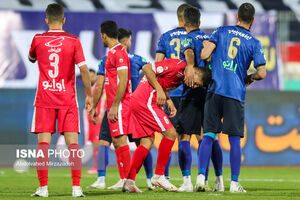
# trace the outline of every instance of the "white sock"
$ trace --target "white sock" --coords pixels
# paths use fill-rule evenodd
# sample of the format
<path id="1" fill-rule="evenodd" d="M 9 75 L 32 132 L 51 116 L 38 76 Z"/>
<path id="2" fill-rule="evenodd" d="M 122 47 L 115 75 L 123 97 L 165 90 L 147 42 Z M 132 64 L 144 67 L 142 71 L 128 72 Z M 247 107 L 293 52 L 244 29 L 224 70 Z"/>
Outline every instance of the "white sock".
<path id="1" fill-rule="evenodd" d="M 102 183 L 106 182 L 105 181 L 105 176 L 100 176 L 100 178 L 99 176 L 97 180 Z"/>

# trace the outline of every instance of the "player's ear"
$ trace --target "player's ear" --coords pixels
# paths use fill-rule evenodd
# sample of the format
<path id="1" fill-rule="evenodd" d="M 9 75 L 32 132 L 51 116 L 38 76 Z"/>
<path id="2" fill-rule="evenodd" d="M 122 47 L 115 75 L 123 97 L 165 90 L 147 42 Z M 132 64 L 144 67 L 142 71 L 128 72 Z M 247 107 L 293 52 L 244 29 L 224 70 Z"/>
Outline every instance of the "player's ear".
<path id="1" fill-rule="evenodd" d="M 238 21 L 238 14 L 235 15 L 237 16 L 235 16 L 237 21 Z"/>
<path id="2" fill-rule="evenodd" d="M 66 20 L 66 17 L 64 17 L 62 23 L 63 24 L 65 24 Z"/>
<path id="3" fill-rule="evenodd" d="M 47 24 L 49 24 L 49 22 L 47 18 L 45 18 L 46 25 Z"/>
<path id="4" fill-rule="evenodd" d="M 255 17 L 253 17 L 252 22 L 253 24 L 255 20 Z"/>
<path id="5" fill-rule="evenodd" d="M 198 22 L 198 27 L 200 27 L 201 21 L 200 19 Z"/>

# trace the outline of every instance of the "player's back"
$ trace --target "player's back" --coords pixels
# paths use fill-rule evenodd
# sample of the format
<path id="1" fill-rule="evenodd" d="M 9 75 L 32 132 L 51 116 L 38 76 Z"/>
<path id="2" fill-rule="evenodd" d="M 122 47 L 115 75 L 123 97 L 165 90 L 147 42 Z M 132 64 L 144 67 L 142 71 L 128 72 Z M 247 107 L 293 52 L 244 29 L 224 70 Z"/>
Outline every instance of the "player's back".
<path id="1" fill-rule="evenodd" d="M 182 27 L 178 27 L 164 33 L 160 38 L 159 42 L 158 43 L 157 53 L 163 53 L 167 59 L 170 58 L 176 59 L 180 59 L 180 49 L 181 39 L 185 37 L 187 33 L 186 34 L 186 30 Z M 169 95 L 172 96 L 176 96 L 180 97 L 182 94 L 182 86 L 181 86 L 176 89 L 172 91 L 169 92 Z"/>
<path id="2" fill-rule="evenodd" d="M 119 82 L 117 71 L 120 70 L 124 69 L 128 69 L 128 79 L 126 84 L 126 88 L 122 101 L 129 104 L 131 93 L 131 84 L 130 67 L 130 63 L 128 55 L 126 49 L 119 43 L 110 49 L 106 58 L 105 67 L 105 84 L 107 95 L 107 105 L 110 110 L 110 108 L 116 95 L 117 89 Z"/>
<path id="3" fill-rule="evenodd" d="M 245 86 L 244 80 L 247 76 L 247 71 L 250 66 L 252 59 L 256 68 L 259 65 L 265 64 L 264 54 L 262 47 L 260 43 L 249 31 L 242 27 L 238 26 L 225 26 L 219 28 L 212 34 L 211 41 L 217 44 L 216 49 L 212 55 L 211 65 L 212 69 L 212 75 L 213 81 L 209 87 L 209 91 L 212 91 L 217 94 L 236 99 L 243 102 L 245 98 L 246 87 Z"/>
<path id="4" fill-rule="evenodd" d="M 186 35 L 184 39 L 181 40 L 181 48 L 180 59 L 186 61 L 186 59 L 184 55 L 184 51 L 188 49 L 192 49 L 194 52 L 194 58 L 195 66 L 200 67 L 204 67 L 206 66 L 205 62 L 201 59 L 200 55 L 201 51 L 203 48 L 203 42 L 204 40 L 208 40 L 210 36 L 199 29 L 197 29 L 190 32 Z M 182 95 L 184 100 L 202 100 L 204 95 L 206 94 L 206 88 L 202 87 L 195 88 L 191 88 L 184 84 L 183 87 L 183 95 Z"/>
<path id="5" fill-rule="evenodd" d="M 35 55 L 37 59 L 40 73 L 39 78 L 39 82 L 35 105 L 36 106 L 51 108 L 66 108 L 77 104 L 75 89 L 75 63 L 79 66 L 85 65 L 85 60 L 79 38 L 62 30 L 51 30 L 42 34 L 38 34 L 34 37 L 30 51 L 30 55 Z"/>
<path id="6" fill-rule="evenodd" d="M 128 53 L 128 55 L 130 62 L 130 68 L 131 80 L 132 92 L 134 92 L 138 85 L 140 81 L 140 71 L 144 65 L 149 63 L 146 59 L 138 55 L 134 54 Z"/>

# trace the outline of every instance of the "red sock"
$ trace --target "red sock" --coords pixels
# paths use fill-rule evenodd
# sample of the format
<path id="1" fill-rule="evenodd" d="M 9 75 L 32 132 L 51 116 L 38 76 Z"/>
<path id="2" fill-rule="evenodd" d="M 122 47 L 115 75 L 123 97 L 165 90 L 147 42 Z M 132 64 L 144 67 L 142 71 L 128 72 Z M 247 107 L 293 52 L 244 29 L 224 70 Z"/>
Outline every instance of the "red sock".
<path id="1" fill-rule="evenodd" d="M 129 148 L 129 146 L 127 145 L 120 147 L 119 148 L 115 150 L 118 158 L 117 160 L 118 164 L 119 171 L 120 173 L 121 179 L 124 179 L 128 174 L 130 166 L 131 156 Z"/>
<path id="2" fill-rule="evenodd" d="M 77 151 L 80 149 L 78 144 L 75 143 L 70 145 L 69 146 L 68 148 L 70 152 L 69 162 L 71 167 L 72 185 L 73 186 L 80 186 L 81 173 L 81 169 L 82 165 L 80 156 L 78 155 L 81 154 Z"/>
<path id="3" fill-rule="evenodd" d="M 43 156 L 40 156 L 36 158 L 36 166 L 38 178 L 40 183 L 40 187 L 49 185 L 48 184 L 48 169 L 49 155 L 48 157 L 49 144 L 46 142 L 39 142 L 37 148 L 37 155 L 42 155 L 38 152 L 42 151 L 43 152 Z"/>
<path id="4" fill-rule="evenodd" d="M 120 179 L 124 179 L 126 177 L 123 177 L 121 166 L 119 160 L 119 151 L 115 150 L 116 156 L 116 161 L 118 168 Z"/>
<path id="5" fill-rule="evenodd" d="M 129 172 L 127 178 L 128 179 L 135 180 L 136 175 L 139 171 L 145 159 L 149 152 L 149 150 L 143 146 L 141 145 L 139 145 L 135 151 L 132 158 Z"/>
<path id="6" fill-rule="evenodd" d="M 164 175 L 164 173 L 165 167 L 167 163 L 171 153 L 171 151 L 175 141 L 164 138 L 163 138 L 159 146 L 158 153 L 157 163 L 155 173 L 157 175 Z"/>
<path id="7" fill-rule="evenodd" d="M 93 169 L 97 169 L 97 161 L 98 147 L 94 147 L 93 150 L 93 156 L 94 162 Z"/>

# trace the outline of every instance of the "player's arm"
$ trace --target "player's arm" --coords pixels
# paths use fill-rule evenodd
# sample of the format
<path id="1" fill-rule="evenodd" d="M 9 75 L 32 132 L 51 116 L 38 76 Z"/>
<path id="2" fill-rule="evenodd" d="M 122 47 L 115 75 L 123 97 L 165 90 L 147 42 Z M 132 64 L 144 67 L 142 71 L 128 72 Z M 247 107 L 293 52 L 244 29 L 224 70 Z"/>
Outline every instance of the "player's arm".
<path id="1" fill-rule="evenodd" d="M 128 78 L 128 68 L 124 69 L 120 69 L 120 67 L 117 71 L 117 75 L 119 79 L 119 83 L 117 88 L 116 95 L 114 99 L 113 103 L 108 114 L 108 116 L 112 123 L 118 120 L 118 108 L 121 101 L 123 97 L 126 90 Z"/>
<path id="2" fill-rule="evenodd" d="M 93 98 L 93 107 L 91 113 L 90 111 L 92 122 L 95 124 L 97 124 L 98 121 L 93 117 L 95 117 L 99 114 L 97 112 L 96 114 L 96 109 L 103 92 L 104 84 L 105 80 L 105 76 L 101 74 L 97 76 L 97 79 L 94 91 Z"/>
<path id="3" fill-rule="evenodd" d="M 201 59 L 203 60 L 207 60 L 209 58 L 216 47 L 216 44 L 210 41 L 204 41 L 203 43 L 204 47 L 201 52 Z"/>
<path id="4" fill-rule="evenodd" d="M 266 76 L 266 70 L 265 65 L 260 65 L 262 66 L 258 66 L 256 69 L 256 72 L 252 74 L 249 74 L 246 79 L 245 82 L 246 86 L 248 86 L 255 81 L 264 79 Z"/>
<path id="5" fill-rule="evenodd" d="M 194 81 L 194 70 L 193 68 L 195 63 L 195 57 L 193 49 L 189 48 L 184 51 L 184 55 L 186 60 L 187 65 L 185 71 L 185 76 L 184 80 L 185 84 L 189 86 L 189 87 L 193 87 Z"/>
<path id="6" fill-rule="evenodd" d="M 166 95 L 163 89 L 159 83 L 156 78 L 156 75 L 153 69 L 152 68 L 152 64 L 147 64 L 143 66 L 143 70 L 145 75 L 146 75 L 147 79 L 151 85 L 157 92 L 157 105 L 159 106 L 163 106 L 166 102 Z"/>
<path id="7" fill-rule="evenodd" d="M 166 102 L 168 107 L 168 109 L 170 113 L 169 117 L 171 118 L 175 117 L 175 116 L 177 112 L 177 110 L 171 98 L 170 97 L 168 92 L 166 92 L 166 100 L 167 98 Z"/>
<path id="8" fill-rule="evenodd" d="M 32 43 L 31 42 L 31 47 L 29 51 L 28 58 L 30 62 L 35 63 L 37 59 L 36 53 L 35 50 L 35 45 L 36 41 L 34 36 Z"/>
<path id="9" fill-rule="evenodd" d="M 159 62 L 165 59 L 165 54 L 160 52 L 158 52 L 156 53 L 155 62 Z"/>
<path id="10" fill-rule="evenodd" d="M 86 103 L 85 101 L 86 105 L 85 106 L 87 111 L 90 112 L 92 109 L 93 104 L 92 102 L 92 98 L 91 83 L 89 70 L 87 66 L 87 65 L 83 64 L 85 65 L 80 66 L 80 72 L 82 80 L 83 83 L 87 94 L 86 99 Z"/>

